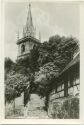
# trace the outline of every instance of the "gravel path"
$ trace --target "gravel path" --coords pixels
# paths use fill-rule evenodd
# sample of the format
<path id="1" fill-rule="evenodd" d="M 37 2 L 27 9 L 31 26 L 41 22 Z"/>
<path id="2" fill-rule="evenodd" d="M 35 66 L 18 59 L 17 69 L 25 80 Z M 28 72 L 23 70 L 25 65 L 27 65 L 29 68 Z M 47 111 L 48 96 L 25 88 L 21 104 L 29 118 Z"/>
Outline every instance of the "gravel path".
<path id="1" fill-rule="evenodd" d="M 43 107 L 45 106 L 44 99 L 40 98 L 38 95 L 34 94 L 32 94 L 30 98 L 29 104 L 28 102 L 26 109 L 25 107 L 25 117 L 30 118 L 40 118 L 47 119 L 48 117 L 47 113 L 44 109 Z"/>

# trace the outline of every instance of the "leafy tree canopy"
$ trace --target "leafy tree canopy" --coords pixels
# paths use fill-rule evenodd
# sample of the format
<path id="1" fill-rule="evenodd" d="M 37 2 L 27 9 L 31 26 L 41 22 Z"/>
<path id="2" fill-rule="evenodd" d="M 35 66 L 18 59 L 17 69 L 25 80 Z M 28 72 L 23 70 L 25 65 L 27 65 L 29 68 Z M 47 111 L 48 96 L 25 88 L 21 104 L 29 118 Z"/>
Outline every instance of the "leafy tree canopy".
<path id="1" fill-rule="evenodd" d="M 5 76 L 6 96 L 6 100 L 10 100 L 13 99 L 23 91 L 25 87 L 27 87 L 29 84 L 30 93 L 35 92 L 36 92 L 41 95 L 45 96 L 49 91 L 52 85 L 53 81 L 53 79 L 57 76 L 59 72 L 61 72 L 66 65 L 72 60 L 73 56 L 74 53 L 76 49 L 79 49 L 79 42 L 76 38 L 70 37 L 68 37 L 56 35 L 51 37 L 50 36 L 49 40 L 44 42 L 37 46 L 34 46 L 27 58 L 17 60 L 15 64 L 10 58 L 6 58 L 5 61 Z"/>
<path id="2" fill-rule="evenodd" d="M 10 102 L 12 100 L 17 97 L 21 95 L 21 94 L 26 88 L 27 87 L 29 86 L 29 81 L 28 83 L 29 77 L 18 73 L 14 74 L 15 73 L 10 73 L 9 75 L 8 73 L 7 79 L 5 81 L 5 93 L 6 101 Z"/>

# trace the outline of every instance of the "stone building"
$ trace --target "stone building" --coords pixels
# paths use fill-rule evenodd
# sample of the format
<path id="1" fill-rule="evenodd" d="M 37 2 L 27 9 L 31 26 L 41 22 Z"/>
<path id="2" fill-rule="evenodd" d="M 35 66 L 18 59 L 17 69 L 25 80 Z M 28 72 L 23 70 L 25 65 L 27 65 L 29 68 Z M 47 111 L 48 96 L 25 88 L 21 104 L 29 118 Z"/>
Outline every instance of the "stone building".
<path id="1" fill-rule="evenodd" d="M 26 24 L 23 28 L 23 36 L 20 40 L 19 37 L 17 42 L 18 48 L 18 58 L 17 56 L 18 59 L 23 58 L 27 56 L 29 55 L 27 54 L 29 54 L 31 49 L 33 49 L 33 47 L 39 44 L 40 44 L 40 40 L 36 38 L 35 34 L 36 36 L 36 33 L 35 28 L 33 24 L 31 10 L 31 6 L 29 3 L 29 7 L 28 14 Z"/>

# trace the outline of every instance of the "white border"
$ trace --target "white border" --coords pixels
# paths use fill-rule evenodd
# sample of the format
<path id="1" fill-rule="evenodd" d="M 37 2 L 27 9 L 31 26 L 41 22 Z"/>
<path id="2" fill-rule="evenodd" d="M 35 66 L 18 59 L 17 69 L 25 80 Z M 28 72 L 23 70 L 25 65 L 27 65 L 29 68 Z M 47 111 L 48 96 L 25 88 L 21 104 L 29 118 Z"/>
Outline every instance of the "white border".
<path id="1" fill-rule="evenodd" d="M 81 99 L 80 106 L 81 104 L 80 111 L 80 119 L 78 120 L 65 120 L 61 119 L 63 120 L 58 119 L 60 120 L 54 119 L 55 120 L 51 119 L 4 119 L 4 113 L 5 115 L 4 110 L 4 83 L 3 85 L 4 81 L 4 7 L 3 9 L 4 2 L 30 2 L 27 0 L 2 0 L 1 2 L 2 6 L 1 4 L 1 9 L 2 9 L 0 14 L 1 18 L 1 23 L 0 21 L 1 26 L 0 33 L 1 37 L 0 35 L 0 96 L 1 94 L 0 99 L 0 122 L 3 124 L 84 124 L 84 105 L 83 107 L 84 103 L 83 95 L 84 87 L 83 82 L 84 78 L 83 80 L 84 75 L 83 77 L 84 67 L 83 63 L 84 61 L 84 34 L 83 36 L 84 30 L 84 15 L 83 17 L 84 13 L 84 4 L 83 0 L 81 3 L 81 1 L 77 1 L 78 3 L 80 2 L 80 42 L 81 40 L 80 44 L 81 52 L 80 50 L 81 55 L 80 60 L 81 58 L 81 63 L 80 68 L 81 68 L 80 72 L 81 76 L 80 74 L 81 78 L 80 76 L 81 80 L 80 78 L 81 84 Z M 76 0 L 73 1 L 71 0 L 68 1 L 60 0 L 58 1 L 60 2 L 74 2 L 75 4 Z M 31 2 L 40 1 L 40 2 L 42 1 L 46 1 L 44 0 L 31 0 Z M 53 1 L 50 0 L 45 0 L 51 2 Z M 57 0 L 52 0 L 57 2 L 58 2 Z"/>

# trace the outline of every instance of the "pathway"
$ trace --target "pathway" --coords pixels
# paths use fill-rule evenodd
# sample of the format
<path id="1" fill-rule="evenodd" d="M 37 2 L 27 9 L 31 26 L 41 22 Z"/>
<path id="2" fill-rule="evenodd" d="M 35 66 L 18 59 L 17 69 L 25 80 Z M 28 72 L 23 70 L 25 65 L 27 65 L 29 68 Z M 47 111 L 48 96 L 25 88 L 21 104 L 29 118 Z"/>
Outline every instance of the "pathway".
<path id="1" fill-rule="evenodd" d="M 25 107 L 25 117 L 30 118 L 41 118 L 45 119 L 46 118 L 47 120 L 48 117 L 47 112 L 42 108 L 45 106 L 44 101 L 44 99 L 40 98 L 41 97 L 36 94 L 31 94 L 30 99 L 30 100 L 27 105 L 27 107 Z"/>

